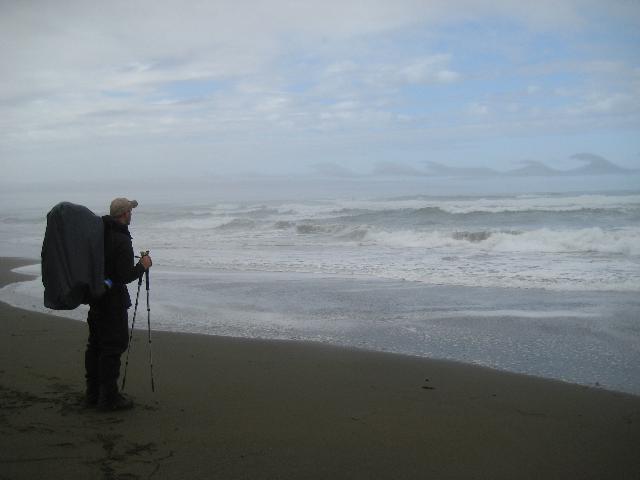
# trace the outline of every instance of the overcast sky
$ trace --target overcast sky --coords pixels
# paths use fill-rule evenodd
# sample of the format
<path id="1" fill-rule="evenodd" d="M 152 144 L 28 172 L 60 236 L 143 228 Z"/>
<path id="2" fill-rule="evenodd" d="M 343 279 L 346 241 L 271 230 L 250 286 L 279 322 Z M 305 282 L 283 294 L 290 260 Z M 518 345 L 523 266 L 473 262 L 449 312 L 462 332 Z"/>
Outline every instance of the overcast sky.
<path id="1" fill-rule="evenodd" d="M 310 2 L 287 0 L 249 1 L 61 1 L 0 0 L 0 156 L 3 180 L 75 178 L 101 179 L 134 176 L 149 168 L 158 177 L 246 174 L 346 175 L 380 171 L 380 165 L 411 175 L 431 161 L 453 167 L 512 168 L 525 161 L 540 161 L 554 168 L 575 167 L 579 153 L 598 155 L 623 167 L 640 168 L 640 3 L 636 0 L 539 0 L 532 2 L 502 0 L 327 0 Z"/>

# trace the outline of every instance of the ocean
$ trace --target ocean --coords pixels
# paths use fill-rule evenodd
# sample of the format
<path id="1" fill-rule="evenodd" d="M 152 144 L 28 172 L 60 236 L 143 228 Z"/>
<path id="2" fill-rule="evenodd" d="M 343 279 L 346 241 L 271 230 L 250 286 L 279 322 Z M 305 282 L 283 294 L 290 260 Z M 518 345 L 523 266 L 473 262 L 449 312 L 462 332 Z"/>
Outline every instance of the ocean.
<path id="1" fill-rule="evenodd" d="M 448 359 L 621 391 L 640 395 L 640 192 L 444 195 L 407 195 L 238 201 L 184 198 L 179 201 L 140 202 L 131 226 L 136 251 L 149 249 L 154 260 L 150 288 L 152 322 L 155 329 L 242 337 L 305 340 L 398 353 Z M 0 255 L 38 258 L 48 207 L 32 203 L 3 208 L 0 214 Z M 20 307 L 44 311 L 40 279 L 7 286 L 0 291 L 0 300 Z M 81 309 L 62 313 L 82 320 L 86 312 Z M 22 271 L 38 274 L 37 264 Z M 85 203 L 100 215 L 105 209 Z M 128 287 L 135 299 L 136 283 Z"/>

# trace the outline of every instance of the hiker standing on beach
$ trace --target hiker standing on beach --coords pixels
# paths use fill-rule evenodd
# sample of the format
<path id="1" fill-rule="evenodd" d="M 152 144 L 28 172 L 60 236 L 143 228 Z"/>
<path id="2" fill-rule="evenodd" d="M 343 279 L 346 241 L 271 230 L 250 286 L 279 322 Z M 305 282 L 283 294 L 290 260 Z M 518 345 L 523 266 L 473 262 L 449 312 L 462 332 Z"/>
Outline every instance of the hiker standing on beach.
<path id="1" fill-rule="evenodd" d="M 105 278 L 109 279 L 111 284 L 104 295 L 91 303 L 88 315 L 89 334 L 85 358 L 86 380 L 87 384 L 86 399 L 88 405 L 96 405 L 103 410 L 119 410 L 133 407 L 133 402 L 118 391 L 117 381 L 120 374 L 121 355 L 126 351 L 128 342 L 128 310 L 131 306 L 131 301 L 126 284 L 140 278 L 153 263 L 148 255 L 143 255 L 138 263 L 134 263 L 134 255 L 131 235 L 128 228 L 131 221 L 133 208 L 137 207 L 138 201 L 125 198 L 116 198 L 111 202 L 109 215 L 102 217 L 104 224 L 104 252 Z"/>

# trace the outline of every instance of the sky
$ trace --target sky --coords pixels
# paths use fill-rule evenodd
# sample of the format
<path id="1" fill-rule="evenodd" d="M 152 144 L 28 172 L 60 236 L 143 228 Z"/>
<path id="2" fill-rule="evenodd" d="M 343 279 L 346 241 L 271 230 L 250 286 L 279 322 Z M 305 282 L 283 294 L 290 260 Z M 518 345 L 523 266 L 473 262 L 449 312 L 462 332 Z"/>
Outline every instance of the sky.
<path id="1" fill-rule="evenodd" d="M 500 0 L 462 0 L 184 1 L 0 1 L 0 165 L 4 182 L 139 178 L 166 179 L 304 175 L 324 177 L 418 175 L 435 163 L 451 168 L 509 170 L 536 161 L 555 169 L 574 169 L 590 154 L 627 168 L 640 168 L 640 3 L 636 0 L 539 0 L 535 2 Z"/>

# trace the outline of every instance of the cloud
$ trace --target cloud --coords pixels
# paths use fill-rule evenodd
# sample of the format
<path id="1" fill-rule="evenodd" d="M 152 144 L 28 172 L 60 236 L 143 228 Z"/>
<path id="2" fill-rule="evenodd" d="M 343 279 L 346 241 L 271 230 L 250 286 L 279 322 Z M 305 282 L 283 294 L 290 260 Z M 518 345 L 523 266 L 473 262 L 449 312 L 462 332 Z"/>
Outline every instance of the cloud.
<path id="1" fill-rule="evenodd" d="M 550 167 L 539 161 L 528 160 L 523 162 L 524 166 L 504 173 L 510 176 L 554 176 L 563 173 Z"/>
<path id="2" fill-rule="evenodd" d="M 54 91 L 68 87 L 98 85 L 102 88 L 142 88 L 156 83 L 182 79 L 216 78 L 255 73 L 291 46 L 286 39 L 294 39 L 304 49 L 321 38 L 327 44 L 423 24 L 436 25 L 481 18 L 509 17 L 530 25 L 563 25 L 580 23 L 583 16 L 579 1 L 558 2 L 544 1 L 526 4 L 501 0 L 448 2 L 443 0 L 424 2 L 409 0 L 386 1 L 372 0 L 363 8 L 362 2 L 330 0 L 320 3 L 277 1 L 252 1 L 243 8 L 230 0 L 219 0 L 215 2 L 140 1 L 136 2 L 115 1 L 105 5 L 92 2 L 70 1 L 49 3 L 11 2 L 3 3 L 0 28 L 4 46 L 2 53 L 4 64 L 11 67 L 3 73 L 2 95 Z M 447 69 L 433 69 L 433 58 L 402 67 L 399 75 L 412 84 L 430 81 L 448 82 L 457 79 L 458 73 Z"/>
<path id="3" fill-rule="evenodd" d="M 468 107 L 468 110 L 467 108 L 469 114 L 475 116 L 483 116 L 488 114 L 489 112 L 489 107 L 485 104 L 476 102 L 472 102 Z"/>
<path id="4" fill-rule="evenodd" d="M 586 165 L 567 170 L 560 170 L 552 168 L 540 161 L 528 160 L 521 162 L 525 165 L 519 168 L 505 171 L 484 167 L 453 167 L 430 161 L 425 163 L 429 166 L 429 174 L 434 176 L 451 177 L 472 177 L 476 178 L 505 176 L 510 177 L 519 177 L 540 176 L 545 177 L 598 175 L 609 174 L 621 174 L 639 171 L 620 167 L 600 156 L 590 153 L 581 153 L 570 156 L 570 158 L 588 163 Z"/>
<path id="5" fill-rule="evenodd" d="M 570 158 L 588 163 L 586 165 L 573 169 L 565 173 L 576 175 L 590 175 L 613 174 L 618 174 L 632 172 L 633 170 L 620 167 L 600 156 L 590 153 L 579 153 L 571 156 Z"/>
<path id="6" fill-rule="evenodd" d="M 386 176 L 404 176 L 413 177 L 426 176 L 427 173 L 409 165 L 401 163 L 391 162 L 377 162 L 372 173 L 375 175 Z"/>
<path id="7" fill-rule="evenodd" d="M 605 114 L 609 114 L 640 113 L 640 97 L 630 93 L 610 92 L 605 93 L 600 92 L 596 93 L 589 93 L 582 97 L 577 104 L 568 108 L 567 112 L 572 115 Z"/>
<path id="8" fill-rule="evenodd" d="M 403 59 L 378 64 L 374 63 L 360 68 L 360 70 L 353 73 L 359 76 L 363 84 L 371 88 L 400 87 L 406 85 L 424 85 L 447 84 L 460 80 L 461 76 L 458 72 L 454 71 L 451 66 L 452 56 L 448 54 L 439 53 L 434 55 Z"/>
<path id="9" fill-rule="evenodd" d="M 455 167 L 447 166 L 437 162 L 429 161 L 424 163 L 428 166 L 429 173 L 432 175 L 439 176 L 484 177 L 489 177 L 499 175 L 500 173 L 493 169 L 485 167 Z"/>
<path id="10" fill-rule="evenodd" d="M 407 86 L 424 86 L 455 83 L 461 79 L 461 75 L 451 66 L 453 56 L 443 53 L 439 53 L 428 56 L 414 56 L 408 57 L 403 54 L 402 58 L 390 59 L 384 57 L 383 62 L 373 54 L 329 64 L 324 67 L 319 75 L 313 88 L 314 94 L 322 96 L 330 96 L 338 99 L 365 100 L 370 104 L 384 102 L 389 103 L 388 99 L 398 94 L 401 89 Z"/>
<path id="11" fill-rule="evenodd" d="M 451 55 L 440 54 L 434 56 L 417 59 L 397 70 L 397 78 L 409 84 L 449 83 L 454 82 L 460 79 L 460 74 L 454 71 L 450 70 L 448 66 L 451 60 Z"/>
<path id="12" fill-rule="evenodd" d="M 637 23 L 639 9 L 587 0 L 524 2 L 501 0 L 394 0 L 302 2 L 256 0 L 239 4 L 230 0 L 177 2 L 172 0 L 100 3 L 71 0 L 60 2 L 4 2 L 0 8 L 0 147 L 6 174 L 20 175 L 25 161 L 33 162 L 33 170 L 44 172 L 43 159 L 76 164 L 70 171 L 93 171 L 84 167 L 87 159 L 138 158 L 144 151 L 149 158 L 173 158 L 178 167 L 216 162 L 245 170 L 304 169 L 324 158 L 338 162 L 356 155 L 367 159 L 363 170 L 402 171 L 396 163 L 398 147 L 414 161 L 434 145 L 454 150 L 459 143 L 474 141 L 492 151 L 490 143 L 521 135 L 540 143 L 549 132 L 592 133 L 606 122 L 611 129 L 637 127 L 640 115 L 638 68 L 632 48 L 615 39 L 590 49 L 581 45 L 595 22 L 603 38 L 621 22 Z M 492 38 L 488 45 L 477 46 L 479 34 Z M 569 94 L 553 96 L 540 94 L 562 89 Z M 581 58 L 572 54 L 580 44 Z M 480 161 L 492 161 L 486 152 Z M 332 175 L 347 173 L 334 168 Z"/>
<path id="13" fill-rule="evenodd" d="M 312 165 L 312 167 L 316 172 L 322 176 L 336 178 L 354 178 L 358 176 L 356 173 L 349 169 L 338 164 L 330 162 L 324 162 Z"/>

